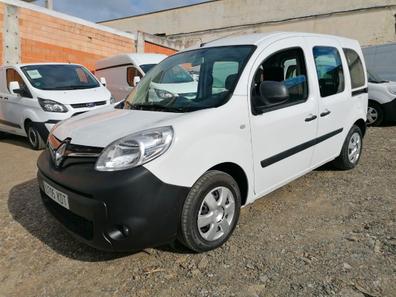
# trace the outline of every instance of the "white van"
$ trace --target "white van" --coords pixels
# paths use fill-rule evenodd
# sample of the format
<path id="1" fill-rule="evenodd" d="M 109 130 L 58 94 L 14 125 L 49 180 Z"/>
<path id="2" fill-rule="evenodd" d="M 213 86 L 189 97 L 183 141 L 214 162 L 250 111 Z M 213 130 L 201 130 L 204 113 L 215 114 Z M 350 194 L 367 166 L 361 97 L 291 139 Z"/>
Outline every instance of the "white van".
<path id="1" fill-rule="evenodd" d="M 382 124 L 384 120 L 395 121 L 396 119 L 396 82 L 382 80 L 378 75 L 371 71 L 368 71 L 368 87 L 369 101 L 368 108 L 367 123 L 372 126 L 378 126 Z"/>
<path id="2" fill-rule="evenodd" d="M 171 56 L 152 69 L 126 99 L 123 109 L 119 105 L 88 113 L 68 120 L 55 127 L 49 138 L 49 149 L 42 153 L 38 161 L 38 178 L 44 204 L 57 219 L 77 238 L 99 249 L 123 251 L 141 249 L 178 239 L 193 251 L 202 252 L 219 247 L 230 237 L 238 220 L 240 208 L 324 164 L 331 161 L 340 169 L 352 169 L 358 164 L 362 150 L 362 140 L 366 130 L 366 119 L 368 99 L 366 69 L 358 41 L 331 36 L 300 33 L 274 33 L 230 37 L 205 44 L 200 48 L 188 50 Z M 169 96 L 160 101 L 149 93 L 153 83 L 158 88 L 164 73 L 180 67 L 197 72 L 195 97 Z M 179 77 L 175 75 L 171 81 L 169 74 L 168 81 L 177 83 Z"/>
<path id="3" fill-rule="evenodd" d="M 33 149 L 44 149 L 49 132 L 55 124 L 63 120 L 96 108 L 100 106 L 108 105 L 114 101 L 109 91 L 97 81 L 95 77 L 83 66 L 74 64 L 42 63 L 38 64 L 19 64 L 12 66 L 0 66 L 0 136 L 4 137 L 5 133 L 9 133 L 28 137 L 29 142 Z"/>
<path id="4" fill-rule="evenodd" d="M 121 101 L 127 97 L 140 80 L 148 71 L 167 57 L 166 55 L 158 54 L 121 54 L 98 61 L 95 66 L 95 74 L 97 78 L 103 80 L 106 84 L 106 86 L 111 92 L 117 101 Z"/>

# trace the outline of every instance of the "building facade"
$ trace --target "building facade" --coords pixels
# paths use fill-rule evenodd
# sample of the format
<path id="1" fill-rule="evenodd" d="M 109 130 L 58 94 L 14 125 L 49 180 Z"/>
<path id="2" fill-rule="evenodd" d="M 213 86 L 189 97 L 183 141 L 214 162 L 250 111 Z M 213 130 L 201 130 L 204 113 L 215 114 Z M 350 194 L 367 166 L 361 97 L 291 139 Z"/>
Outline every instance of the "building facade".
<path id="1" fill-rule="evenodd" d="M 201 4 L 193 5 L 136 16 L 101 22 L 101 24 L 124 31 L 139 30 L 153 34 L 159 34 L 187 46 L 193 45 L 234 34 L 241 34 L 257 32 L 280 31 L 299 31 L 332 34 L 353 38 L 359 40 L 363 46 L 382 44 L 396 41 L 395 23 L 396 5 L 396 0 L 279 0 L 275 1 L 269 0 L 216 0 L 206 2 Z"/>

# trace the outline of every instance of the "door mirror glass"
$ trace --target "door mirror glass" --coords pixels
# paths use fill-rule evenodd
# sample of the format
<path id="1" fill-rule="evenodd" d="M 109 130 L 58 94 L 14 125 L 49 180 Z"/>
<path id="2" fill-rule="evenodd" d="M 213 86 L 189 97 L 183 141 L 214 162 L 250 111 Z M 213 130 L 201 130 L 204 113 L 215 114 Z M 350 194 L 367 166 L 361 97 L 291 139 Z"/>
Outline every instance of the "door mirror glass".
<path id="1" fill-rule="evenodd" d="M 101 77 L 100 80 L 101 84 L 104 86 L 106 86 L 107 82 L 106 83 L 106 78 L 105 77 Z"/>
<path id="2" fill-rule="evenodd" d="M 263 110 L 283 104 L 285 104 L 289 99 L 289 92 L 287 86 L 283 82 L 273 81 L 262 81 L 259 88 L 260 92 L 260 96 L 256 96 L 253 103 L 254 107 L 257 112 L 263 112 Z"/>
<path id="3" fill-rule="evenodd" d="M 24 94 L 24 90 L 22 89 L 21 88 L 18 81 L 11 81 L 9 84 L 9 89 L 12 95 L 13 94 L 17 94 L 22 96 Z"/>
<path id="4" fill-rule="evenodd" d="M 139 83 L 141 79 L 139 76 L 135 76 L 133 80 L 133 84 L 135 88 Z"/>

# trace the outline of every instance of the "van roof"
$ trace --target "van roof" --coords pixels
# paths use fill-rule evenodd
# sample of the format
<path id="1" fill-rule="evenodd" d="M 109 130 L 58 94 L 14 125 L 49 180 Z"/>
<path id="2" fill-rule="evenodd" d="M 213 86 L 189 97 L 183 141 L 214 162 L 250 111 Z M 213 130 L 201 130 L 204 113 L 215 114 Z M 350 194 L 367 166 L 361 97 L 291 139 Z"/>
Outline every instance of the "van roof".
<path id="1" fill-rule="evenodd" d="M 19 67 L 27 66 L 44 65 L 71 65 L 82 66 L 82 65 L 74 63 L 70 63 L 64 62 L 65 63 L 57 62 L 41 62 L 39 63 L 26 63 L 10 65 L 1 65 L 4 67 L 12 66 Z"/>
<path id="2" fill-rule="evenodd" d="M 259 33 L 240 35 L 233 35 L 222 38 L 206 43 L 200 46 L 203 47 L 214 47 L 221 46 L 244 45 L 254 45 L 259 46 L 267 43 L 286 38 L 291 37 L 318 37 L 331 39 L 339 41 L 343 45 L 347 44 L 352 45 L 352 44 L 356 45 L 358 43 L 355 40 L 337 36 L 330 35 L 309 33 L 299 32 L 273 32 L 269 33 Z"/>
<path id="3" fill-rule="evenodd" d="M 133 64 L 137 65 L 137 66 L 145 64 L 157 64 L 166 58 L 168 56 L 161 54 L 122 54 L 113 56 L 96 62 L 95 67 L 97 69 L 101 69 L 116 66 L 116 65 Z"/>

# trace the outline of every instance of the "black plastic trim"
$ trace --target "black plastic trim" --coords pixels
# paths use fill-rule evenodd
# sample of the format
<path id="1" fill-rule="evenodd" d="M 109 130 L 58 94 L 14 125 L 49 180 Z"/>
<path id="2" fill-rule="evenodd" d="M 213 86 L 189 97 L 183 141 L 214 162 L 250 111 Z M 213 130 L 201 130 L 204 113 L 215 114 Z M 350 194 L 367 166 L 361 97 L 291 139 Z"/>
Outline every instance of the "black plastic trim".
<path id="1" fill-rule="evenodd" d="M 261 162 L 261 166 L 264 168 L 269 166 L 280 161 L 298 153 L 305 150 L 326 140 L 342 132 L 343 131 L 342 127 L 341 129 L 339 129 L 319 137 L 304 143 L 280 153 L 262 161 Z"/>
<path id="2" fill-rule="evenodd" d="M 362 88 L 364 89 L 360 89 L 358 90 L 352 91 L 352 95 L 353 97 L 355 96 L 359 96 L 357 95 L 368 93 L 368 88 Z"/>
<path id="3" fill-rule="evenodd" d="M 382 105 L 384 112 L 384 116 L 385 120 L 392 121 L 396 121 L 396 97 L 393 101 L 386 103 Z"/>
<path id="4" fill-rule="evenodd" d="M 68 195 L 70 209 L 56 214 L 61 224 L 77 239 L 100 250 L 117 251 L 133 251 L 155 246 L 173 241 L 176 237 L 183 205 L 190 188 L 164 183 L 146 168 L 142 166 L 123 171 L 109 172 L 99 172 L 94 169 L 94 163 L 80 163 L 57 169 L 50 157 L 49 151 L 45 150 L 38 159 L 38 175 L 39 185 L 42 191 L 44 181 Z M 90 231 L 89 222 L 92 222 L 93 230 L 92 236 L 87 231 L 74 229 L 76 224 L 81 224 Z M 128 228 L 129 236 L 121 236 L 118 229 L 124 226 Z M 43 200 L 48 199 L 44 193 L 42 193 Z"/>

